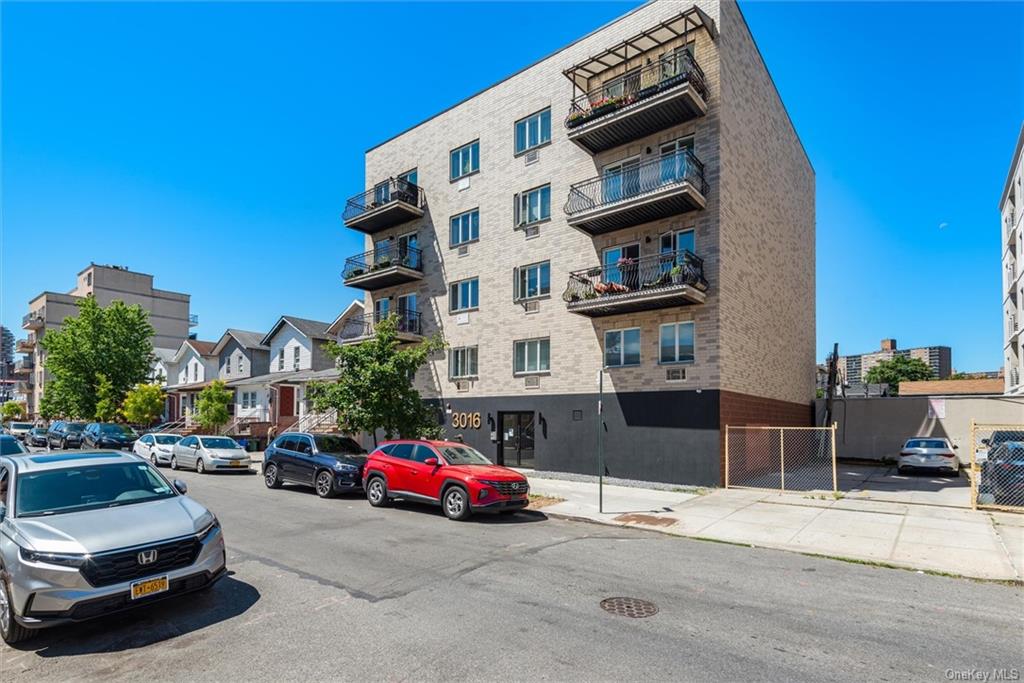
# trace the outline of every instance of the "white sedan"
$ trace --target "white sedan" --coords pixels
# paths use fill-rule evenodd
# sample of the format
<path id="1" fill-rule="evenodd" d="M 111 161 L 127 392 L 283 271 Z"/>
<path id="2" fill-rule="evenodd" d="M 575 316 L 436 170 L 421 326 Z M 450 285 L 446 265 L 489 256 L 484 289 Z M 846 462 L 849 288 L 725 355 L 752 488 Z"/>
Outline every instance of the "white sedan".
<path id="1" fill-rule="evenodd" d="M 898 457 L 898 472 L 902 474 L 914 469 L 936 469 L 958 474 L 959 470 L 959 462 L 954 451 L 958 447 L 950 443 L 948 439 L 935 437 L 916 437 L 906 441 Z"/>
<path id="2" fill-rule="evenodd" d="M 251 463 L 250 455 L 235 441 L 228 436 L 192 435 L 184 438 L 173 445 L 170 463 L 171 469 L 177 469 L 182 467 L 193 468 L 200 474 L 216 470 L 249 471 Z"/>
<path id="3" fill-rule="evenodd" d="M 170 463 L 173 445 L 183 438 L 179 435 L 167 433 L 150 433 L 144 435 L 135 441 L 132 449 L 135 454 L 147 459 L 153 464 L 157 466 Z"/>

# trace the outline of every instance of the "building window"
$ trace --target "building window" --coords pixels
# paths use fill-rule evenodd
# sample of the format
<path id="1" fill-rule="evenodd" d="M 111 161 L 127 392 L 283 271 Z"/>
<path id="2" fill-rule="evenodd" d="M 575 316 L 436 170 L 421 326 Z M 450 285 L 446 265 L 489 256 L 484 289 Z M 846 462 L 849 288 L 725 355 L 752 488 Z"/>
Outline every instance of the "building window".
<path id="1" fill-rule="evenodd" d="M 682 322 L 665 324 L 660 326 L 660 354 L 659 359 L 660 363 L 692 363 L 694 359 L 694 322 Z"/>
<path id="2" fill-rule="evenodd" d="M 514 208 L 515 212 L 515 223 L 517 227 L 539 222 L 550 218 L 550 185 L 545 185 L 516 195 Z"/>
<path id="3" fill-rule="evenodd" d="M 605 352 L 605 367 L 619 367 L 639 365 L 641 361 L 640 328 L 630 328 L 626 329 L 606 331 L 604 336 Z"/>
<path id="4" fill-rule="evenodd" d="M 450 350 L 449 365 L 449 375 L 450 379 L 476 377 L 478 373 L 478 350 L 476 346 L 468 347 L 454 348 Z"/>
<path id="5" fill-rule="evenodd" d="M 550 141 L 551 137 L 551 120 L 550 107 L 542 111 L 515 122 L 515 154 L 517 155 L 529 150 L 540 146 Z"/>
<path id="6" fill-rule="evenodd" d="M 520 374 L 541 373 L 550 371 L 550 340 L 546 338 L 520 341 L 514 342 L 514 374 Z"/>
<path id="7" fill-rule="evenodd" d="M 479 304 L 479 283 L 478 278 L 473 278 L 450 284 L 449 311 L 454 312 L 469 310 L 478 308 Z"/>
<path id="8" fill-rule="evenodd" d="M 242 392 L 242 409 L 247 409 L 250 407 L 249 400 L 249 392 Z"/>
<path id="9" fill-rule="evenodd" d="M 229 375 L 231 374 L 232 357 L 229 356 L 226 360 L 226 374 Z"/>
<path id="10" fill-rule="evenodd" d="M 479 209 L 474 209 L 452 217 L 450 221 L 450 246 L 456 246 L 475 241 L 479 239 Z"/>
<path id="11" fill-rule="evenodd" d="M 194 382 L 198 381 L 198 364 L 193 364 L 192 367 L 192 381 Z"/>
<path id="12" fill-rule="evenodd" d="M 473 174 L 479 170 L 479 141 L 475 141 L 464 146 L 451 151 L 450 154 L 450 179 L 455 180 Z"/>
<path id="13" fill-rule="evenodd" d="M 544 296 L 550 294 L 550 263 L 546 261 L 541 263 L 533 264 L 515 269 L 514 288 L 514 297 L 517 301 Z"/>
<path id="14" fill-rule="evenodd" d="M 285 366 L 285 350 L 283 347 L 279 349 L 278 364 L 278 370 L 284 370 Z"/>
<path id="15" fill-rule="evenodd" d="M 293 370 L 299 370 L 300 366 L 300 361 L 301 347 L 296 345 L 293 349 Z"/>
<path id="16" fill-rule="evenodd" d="M 398 180 L 413 185 L 418 185 L 417 168 L 412 170 L 398 176 Z"/>

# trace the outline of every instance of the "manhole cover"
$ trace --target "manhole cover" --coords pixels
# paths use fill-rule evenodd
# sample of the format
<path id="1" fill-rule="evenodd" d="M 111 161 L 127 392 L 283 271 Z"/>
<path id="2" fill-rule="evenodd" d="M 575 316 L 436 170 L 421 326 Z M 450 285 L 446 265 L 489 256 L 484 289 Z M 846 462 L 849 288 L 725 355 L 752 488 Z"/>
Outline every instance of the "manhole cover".
<path id="1" fill-rule="evenodd" d="M 601 608 L 610 613 L 632 618 L 642 618 L 652 616 L 658 612 L 658 608 L 654 603 L 641 599 L 629 597 L 613 597 L 602 600 L 600 604 Z"/>

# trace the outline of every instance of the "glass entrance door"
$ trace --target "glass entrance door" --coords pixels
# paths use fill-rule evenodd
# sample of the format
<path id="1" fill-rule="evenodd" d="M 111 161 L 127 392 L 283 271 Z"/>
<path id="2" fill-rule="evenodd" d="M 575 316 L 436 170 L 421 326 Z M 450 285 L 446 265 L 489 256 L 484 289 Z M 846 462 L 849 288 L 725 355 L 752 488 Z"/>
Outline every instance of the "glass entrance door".
<path id="1" fill-rule="evenodd" d="M 502 465 L 512 467 L 520 467 L 531 468 L 535 467 L 534 448 L 534 439 L 535 429 L 533 412 L 512 412 L 501 414 L 501 447 Z"/>

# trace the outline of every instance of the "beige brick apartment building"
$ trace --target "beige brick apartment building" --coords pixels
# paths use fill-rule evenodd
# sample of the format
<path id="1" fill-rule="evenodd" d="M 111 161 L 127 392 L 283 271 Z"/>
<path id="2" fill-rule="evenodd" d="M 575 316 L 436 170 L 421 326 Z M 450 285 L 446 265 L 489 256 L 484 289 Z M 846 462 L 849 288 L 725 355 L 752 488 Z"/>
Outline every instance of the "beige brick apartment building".
<path id="1" fill-rule="evenodd" d="M 604 430 L 609 475 L 712 485 L 721 481 L 721 425 L 747 422 L 809 424 L 814 387 L 815 230 L 813 170 L 736 3 L 651 2 L 366 152 L 366 192 L 348 200 L 345 225 L 365 233 L 367 253 L 347 259 L 345 284 L 366 290 L 367 320 L 343 335 L 358 341 L 381 315 L 396 313 L 410 342 L 439 330 L 450 348 L 417 378 L 425 395 L 441 400 L 448 429 L 500 463 L 556 470 L 595 473 L 598 372 L 604 372 Z"/>
<path id="2" fill-rule="evenodd" d="M 1024 316 L 1024 279 L 1021 275 L 1024 264 L 1021 256 L 1024 251 L 1024 125 L 1022 125 L 1000 200 L 1001 230 L 1001 246 L 1003 269 L 1003 287 L 1002 298 L 1004 329 L 1004 366 L 1005 394 L 1024 395 L 1024 382 L 1022 378 L 1022 364 L 1021 329 Z"/>

